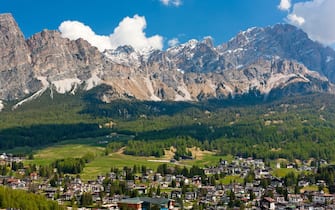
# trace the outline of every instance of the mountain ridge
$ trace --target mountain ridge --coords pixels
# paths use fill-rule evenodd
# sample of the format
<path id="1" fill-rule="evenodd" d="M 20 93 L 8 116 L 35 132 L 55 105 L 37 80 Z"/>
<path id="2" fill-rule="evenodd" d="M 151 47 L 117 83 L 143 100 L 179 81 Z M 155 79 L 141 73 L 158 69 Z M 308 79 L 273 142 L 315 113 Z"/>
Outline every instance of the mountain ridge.
<path id="1" fill-rule="evenodd" d="M 11 14 L 0 14 L 0 81 L 0 110 L 6 101 L 21 100 L 18 105 L 28 100 L 32 100 L 48 89 L 62 94 L 67 93 L 74 93 L 80 88 L 86 91 L 103 84 L 109 87 L 105 92 L 99 95 L 99 99 L 106 102 L 110 102 L 116 99 L 130 99 L 159 101 L 163 100 L 176 101 L 193 101 L 206 100 L 212 98 L 227 98 L 257 92 L 265 97 L 274 91 L 278 94 L 291 94 L 309 92 L 323 92 L 334 93 L 335 69 L 335 52 L 309 39 L 307 34 L 291 25 L 281 24 L 264 28 L 252 28 L 240 33 L 229 41 L 218 46 L 214 46 L 212 38 L 207 37 L 202 40 L 192 40 L 164 51 L 152 50 L 140 52 L 129 46 L 121 46 L 116 49 L 108 50 L 101 52 L 83 39 L 71 40 L 63 37 L 59 31 L 44 30 L 32 36 L 26 40 Z"/>

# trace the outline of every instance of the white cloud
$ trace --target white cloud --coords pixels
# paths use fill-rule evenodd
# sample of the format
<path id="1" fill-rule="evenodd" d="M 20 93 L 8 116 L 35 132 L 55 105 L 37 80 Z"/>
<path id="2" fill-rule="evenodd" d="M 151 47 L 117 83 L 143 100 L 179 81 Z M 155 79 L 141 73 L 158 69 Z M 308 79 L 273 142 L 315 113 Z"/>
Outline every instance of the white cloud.
<path id="1" fill-rule="evenodd" d="M 130 45 L 138 50 L 143 50 L 151 48 L 158 49 L 163 49 L 163 39 L 161 36 L 157 35 L 151 37 L 147 37 L 144 31 L 147 25 L 145 18 L 134 14 L 134 17 L 125 17 L 114 30 L 113 33 L 108 36 L 98 35 L 89 27 L 80 22 L 76 21 L 64 21 L 59 27 L 59 29 L 62 34 L 62 36 L 73 40 L 80 38 L 87 40 L 92 45 L 97 47 L 100 51 L 104 51 L 106 49 L 114 49 L 119 46 L 126 45 Z"/>
<path id="2" fill-rule="evenodd" d="M 181 42 L 177 39 L 179 38 L 174 38 L 168 41 L 168 43 L 169 47 L 173 47 L 179 44 Z"/>
<path id="3" fill-rule="evenodd" d="M 283 11 L 288 11 L 291 7 L 291 0 L 281 0 L 280 4 L 278 6 L 279 9 Z"/>
<path id="4" fill-rule="evenodd" d="M 310 38 L 324 44 L 328 45 L 335 44 L 335 29 L 334 25 L 335 15 L 335 0 L 308 0 L 310 1 L 297 3 L 293 5 L 292 11 L 288 14 L 287 18 L 287 22 L 291 24 L 301 28 L 308 34 Z"/>
<path id="5" fill-rule="evenodd" d="M 172 6 L 178 7 L 182 5 L 182 0 L 160 0 L 160 2 L 167 6 L 173 5 Z"/>
<path id="6" fill-rule="evenodd" d="M 72 40 L 75 40 L 79 38 L 82 38 L 89 42 L 92 45 L 96 47 L 101 51 L 112 48 L 112 43 L 110 42 L 110 38 L 107 36 L 96 35 L 89 26 L 87 26 L 80 22 L 76 21 L 63 21 L 59 27 L 59 29 L 63 37 L 68 38 Z"/>
<path id="7" fill-rule="evenodd" d="M 136 14 L 133 18 L 127 17 L 122 20 L 119 24 L 119 25 L 110 36 L 111 41 L 115 48 L 122 45 L 130 45 L 134 47 L 136 49 L 141 49 L 151 47 L 155 49 L 162 49 L 163 47 L 163 39 L 161 36 L 157 35 L 150 37 L 147 38 L 145 33 L 144 30 L 146 27 L 146 22 L 145 18 L 137 15 Z"/>
<path id="8" fill-rule="evenodd" d="M 302 17 L 300 17 L 295 14 L 289 14 L 287 17 L 288 20 L 291 24 L 299 26 L 303 25 L 305 23 L 305 19 Z"/>

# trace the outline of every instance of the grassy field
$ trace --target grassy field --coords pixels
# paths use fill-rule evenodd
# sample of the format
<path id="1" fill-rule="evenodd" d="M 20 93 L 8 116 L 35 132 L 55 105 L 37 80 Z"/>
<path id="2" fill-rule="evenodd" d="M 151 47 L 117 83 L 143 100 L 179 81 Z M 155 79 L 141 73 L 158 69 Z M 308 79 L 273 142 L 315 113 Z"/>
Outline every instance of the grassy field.
<path id="1" fill-rule="evenodd" d="M 121 168 L 125 166 L 129 167 L 133 167 L 135 164 L 140 166 L 144 165 L 149 168 L 156 170 L 159 165 L 166 163 L 167 159 L 163 158 L 145 157 L 132 156 L 119 153 L 113 153 L 109 155 L 96 158 L 96 159 L 85 166 L 83 173 L 81 173 L 81 177 L 85 180 L 92 179 L 96 177 L 96 176 L 100 174 L 104 175 L 109 172 L 112 167 Z M 193 160 L 189 160 L 181 161 L 177 163 L 180 167 L 190 167 L 193 165 L 203 166 L 208 165 L 216 165 L 219 161 L 220 158 L 225 159 L 229 161 L 232 157 L 230 156 L 217 156 L 213 153 L 203 155 L 202 158 L 200 158 Z M 175 164 L 167 162 L 172 166 Z"/>
<path id="2" fill-rule="evenodd" d="M 80 158 L 89 153 L 93 154 L 97 157 L 102 156 L 105 150 L 104 145 L 99 145 L 98 142 L 106 139 L 102 137 L 100 138 L 89 138 L 70 140 L 59 143 L 56 145 L 51 145 L 48 147 L 39 149 L 33 151 L 34 156 L 34 160 L 26 160 L 24 164 L 29 164 L 46 165 L 50 164 L 58 159 L 71 158 Z"/>
<path id="3" fill-rule="evenodd" d="M 216 153 L 210 152 L 206 152 L 200 157 L 196 157 L 196 159 L 192 160 L 186 160 L 180 161 L 181 164 L 186 165 L 192 166 L 193 165 L 197 165 L 202 167 L 211 166 L 216 166 L 219 162 L 220 159 L 225 160 L 229 161 L 230 163 L 233 159 L 234 158 L 230 155 L 225 156 L 219 155 L 214 154 Z"/>
<path id="4" fill-rule="evenodd" d="M 97 175 L 104 175 L 113 168 L 133 167 L 134 165 L 141 166 L 143 165 L 154 170 L 161 164 L 166 163 L 170 165 L 176 164 L 168 161 L 172 158 L 168 155 L 161 158 L 132 156 L 123 154 L 122 151 L 111 153 L 107 156 L 105 154 L 105 150 L 104 145 L 99 145 L 98 142 L 106 139 L 103 138 L 86 138 L 84 139 L 80 139 L 65 141 L 64 142 L 34 151 L 34 160 L 25 160 L 25 164 L 49 165 L 57 159 L 72 158 L 79 158 L 89 153 L 93 154 L 95 155 L 95 159 L 86 165 L 83 171 L 80 175 L 85 180 L 95 179 Z M 197 165 L 202 167 L 207 166 L 212 166 L 217 165 L 220 159 L 231 161 L 233 157 L 231 156 L 218 156 L 211 152 L 198 150 L 198 152 L 194 151 L 196 158 L 193 160 L 186 160 L 176 163 L 181 167 L 190 167 L 193 165 Z"/>
<path id="5" fill-rule="evenodd" d="M 163 162 L 155 162 L 150 160 L 153 160 L 160 161 L 164 159 L 159 159 L 151 157 L 143 157 L 131 156 L 123 154 L 117 153 L 113 153 L 106 156 L 101 156 L 97 158 L 91 162 L 86 165 L 83 172 L 80 174 L 82 179 L 87 180 L 96 178 L 97 175 L 104 175 L 108 172 L 109 172 L 111 168 L 122 168 L 126 166 L 128 167 L 132 167 L 135 165 L 141 166 L 144 165 L 148 168 L 155 169 L 153 170 L 157 169 L 158 165 L 163 164 Z"/>
<path id="6" fill-rule="evenodd" d="M 227 175 L 229 176 L 226 176 L 222 179 L 220 181 L 221 184 L 227 185 L 231 183 L 241 183 L 241 185 L 244 181 L 243 178 L 239 177 L 241 176 L 231 175 Z"/>
<path id="7" fill-rule="evenodd" d="M 293 172 L 297 174 L 299 172 L 296 169 L 292 168 L 293 169 L 287 168 L 280 168 L 278 169 L 274 169 L 272 173 L 272 175 L 276 176 L 277 177 L 281 177 L 279 178 L 285 177 L 288 173 Z"/>
<path id="8" fill-rule="evenodd" d="M 171 154 L 168 154 L 161 158 L 132 156 L 123 154 L 122 150 L 114 153 L 110 153 L 107 157 L 105 154 L 105 146 L 98 143 L 106 139 L 103 137 L 100 138 L 88 138 L 65 141 L 56 145 L 52 145 L 48 147 L 34 151 L 34 160 L 25 160 L 25 164 L 48 165 L 58 159 L 71 158 L 80 158 L 87 154 L 95 154 L 95 159 L 89 163 L 87 163 L 83 171 L 80 175 L 84 181 L 95 179 L 99 175 L 104 175 L 109 172 L 113 168 L 133 167 L 134 165 L 141 166 L 145 166 L 154 170 L 156 170 L 159 165 L 166 163 L 172 166 L 177 163 L 181 167 L 191 167 L 193 164 L 201 167 L 214 166 L 218 164 L 220 159 L 226 160 L 230 163 L 233 159 L 232 155 L 225 156 L 221 156 L 209 151 L 203 151 L 192 148 L 192 154 L 196 157 L 192 160 L 183 160 L 176 163 L 170 163 L 169 161 L 174 154 L 169 150 Z M 291 172 L 298 173 L 296 169 L 279 168 L 281 169 L 276 169 L 271 173 L 275 176 L 280 177 L 284 177 Z M 244 180 L 237 176 L 227 176 L 223 179 L 219 181 L 225 185 L 234 182 L 240 183 Z"/>

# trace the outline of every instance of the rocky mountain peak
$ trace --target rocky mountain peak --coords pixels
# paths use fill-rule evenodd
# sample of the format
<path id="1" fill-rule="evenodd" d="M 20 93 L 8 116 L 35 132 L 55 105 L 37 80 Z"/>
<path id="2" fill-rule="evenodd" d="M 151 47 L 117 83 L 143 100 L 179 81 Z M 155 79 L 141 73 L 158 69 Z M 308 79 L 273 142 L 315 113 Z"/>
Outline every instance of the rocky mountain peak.
<path id="1" fill-rule="evenodd" d="M 38 89 L 39 85 L 34 82 L 35 81 L 31 66 L 31 59 L 28 45 L 26 43 L 23 34 L 18 26 L 18 25 L 11 14 L 2 14 L 0 17 L 0 85 L 0 99 L 13 100 L 24 96 Z"/>
<path id="2" fill-rule="evenodd" d="M 202 43 L 208 46 L 208 47 L 213 48 L 214 47 L 213 38 L 209 36 L 205 37 L 204 38 L 201 42 Z"/>
<path id="3" fill-rule="evenodd" d="M 287 94 L 291 92 L 334 92 L 333 85 L 325 76 L 335 81 L 335 51 L 309 39 L 305 33 L 293 26 L 282 24 L 264 28 L 253 28 L 243 31 L 226 43 L 215 47 L 211 37 L 206 37 L 202 40 L 190 40 L 183 44 L 169 48 L 165 51 L 150 49 L 139 51 L 130 46 L 121 46 L 115 49 L 107 50 L 102 53 L 83 39 L 71 40 L 62 37 L 59 31 L 44 30 L 25 40 L 23 35 L 11 14 L 0 15 L 0 104 L 2 109 L 3 101 L 27 98 L 23 101 L 36 98 L 48 89 L 61 93 L 70 93 L 75 94 L 77 89 L 81 88 L 86 91 L 100 85 L 106 86 L 98 96 L 101 100 L 109 102 L 115 99 L 190 101 L 205 100 L 209 98 L 222 98 L 231 96 L 248 94 L 255 91 L 260 94 L 269 95 L 275 90 L 277 95 L 283 91 Z"/>
<path id="4" fill-rule="evenodd" d="M 2 14 L 0 17 L 0 48 L 2 52 L 0 71 L 9 69 L 15 66 L 28 64 L 30 63 L 29 50 L 27 46 L 23 35 L 20 29 L 11 14 Z"/>
<path id="5" fill-rule="evenodd" d="M 276 24 L 276 25 L 263 28 L 251 28 L 245 31 L 241 32 L 227 43 L 222 45 L 218 49 L 225 58 L 235 65 L 247 65 L 256 61 L 261 58 L 264 59 L 283 59 L 294 60 L 303 64 L 310 69 L 318 72 L 328 77 L 331 81 L 335 82 L 335 60 L 330 58 L 335 58 L 335 51 L 328 47 L 324 47 L 319 43 L 311 40 L 306 33 L 294 26 L 287 24 Z"/>

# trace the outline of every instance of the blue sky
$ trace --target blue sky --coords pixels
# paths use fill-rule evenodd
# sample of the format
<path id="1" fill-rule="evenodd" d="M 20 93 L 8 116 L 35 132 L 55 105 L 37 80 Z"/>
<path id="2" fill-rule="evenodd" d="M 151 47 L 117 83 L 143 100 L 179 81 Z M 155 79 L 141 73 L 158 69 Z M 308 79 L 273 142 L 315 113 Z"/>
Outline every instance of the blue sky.
<path id="1" fill-rule="evenodd" d="M 138 31 L 129 31 L 135 35 L 138 33 L 146 39 L 152 37 L 152 40 L 145 44 L 151 43 L 158 48 L 164 48 L 173 43 L 182 43 L 190 39 L 201 39 L 206 36 L 212 36 L 216 45 L 227 41 L 240 31 L 255 26 L 265 26 L 287 22 L 299 26 L 303 26 L 308 18 L 300 15 L 308 13 L 303 5 L 299 14 L 297 9 L 299 5 L 308 2 L 335 2 L 335 0 L 222 0 L 104 0 L 89 1 L 85 0 L 60 0 L 47 2 L 39 0 L 0 0 L 0 13 L 12 13 L 26 37 L 45 29 L 58 29 L 63 22 L 68 20 L 75 21 L 83 25 L 80 25 L 68 22 L 63 28 L 63 33 L 74 39 L 84 31 L 83 27 L 89 27 L 94 35 L 99 35 L 99 40 L 106 40 L 104 36 L 109 36 L 118 27 L 125 17 L 129 17 L 128 21 L 124 21 L 124 27 L 119 27 L 121 31 L 128 31 L 126 25 L 135 19 L 145 25 L 139 26 Z M 128 43 L 120 38 L 124 33 L 120 32 L 113 40 L 119 43 Z M 288 7 L 279 9 L 278 6 L 281 1 L 289 3 Z M 333 43 L 332 40 L 326 44 Z M 334 3 L 330 3 L 332 8 Z M 156 44 L 161 41 L 161 45 Z"/>

